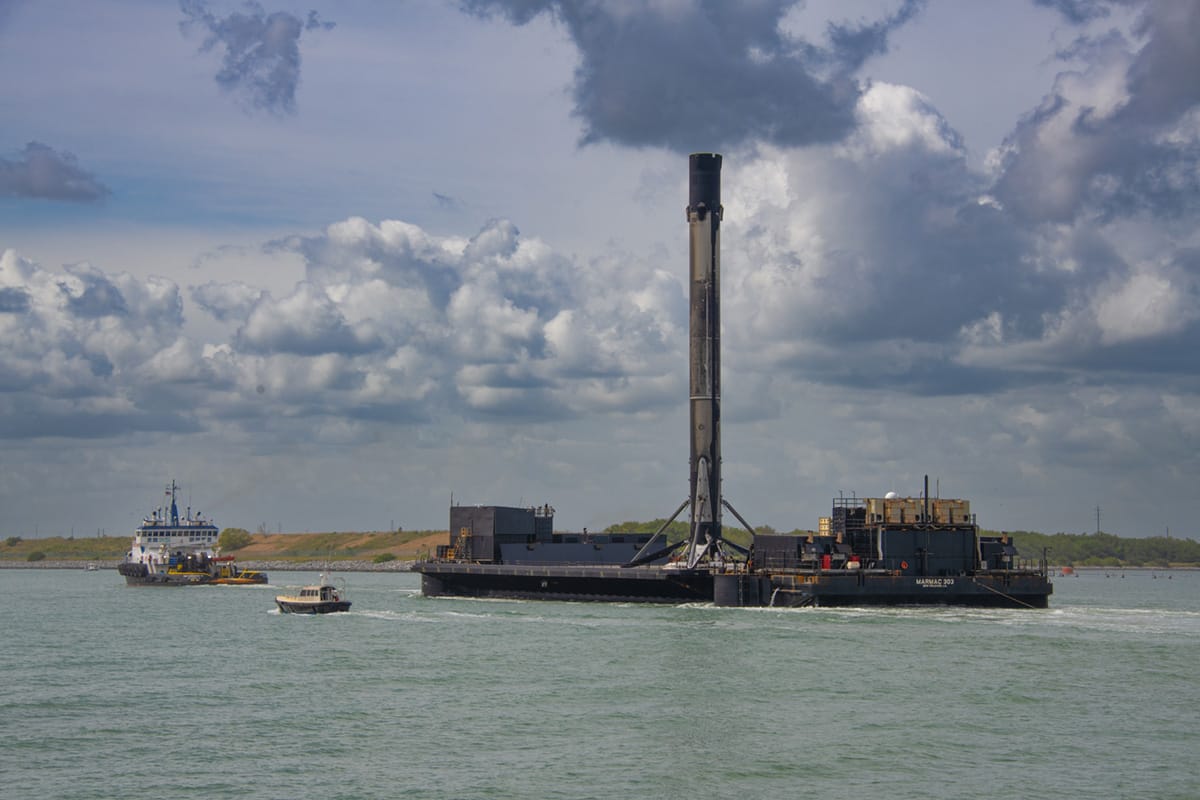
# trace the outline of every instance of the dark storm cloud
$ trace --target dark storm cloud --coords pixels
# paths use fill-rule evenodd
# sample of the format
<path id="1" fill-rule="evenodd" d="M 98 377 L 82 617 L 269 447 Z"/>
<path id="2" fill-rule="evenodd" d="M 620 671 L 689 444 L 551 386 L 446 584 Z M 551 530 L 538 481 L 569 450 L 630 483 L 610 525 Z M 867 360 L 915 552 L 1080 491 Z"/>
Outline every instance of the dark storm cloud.
<path id="1" fill-rule="evenodd" d="M 0 196 L 10 196 L 81 202 L 94 202 L 102 199 L 111 193 L 109 189 L 98 181 L 89 173 L 79 167 L 75 156 L 65 151 L 61 153 L 44 144 L 34 141 L 27 144 L 24 150 L 16 160 L 0 159 Z"/>
<path id="2" fill-rule="evenodd" d="M 1128 78 L 1131 99 L 1121 115 L 1131 124 L 1153 124 L 1168 123 L 1200 104 L 1200 31 L 1200 4 L 1192 0 L 1154 0 L 1146 5 L 1137 27 L 1137 33 L 1148 38 L 1146 45 L 1139 51 L 1129 71 Z"/>
<path id="3" fill-rule="evenodd" d="M 1023 118 L 1006 141 L 995 193 L 1011 212 L 1027 222 L 1067 222 L 1087 214 L 1118 217 L 1142 211 L 1172 215 L 1195 212 L 1200 203 L 1200 143 L 1189 131 L 1188 117 L 1200 104 L 1200 47 L 1200 4 L 1186 0 L 1157 0 L 1144 5 L 1136 29 L 1143 40 L 1139 49 L 1114 31 L 1097 38 L 1080 40 L 1061 55 L 1085 62 L 1084 70 L 1061 73 L 1053 90 L 1035 111 Z M 1105 76 L 1115 69 L 1123 76 L 1123 97 L 1097 94 L 1106 87 Z M 1081 93 L 1080 85 L 1098 87 Z"/>
<path id="4" fill-rule="evenodd" d="M 869 57 L 886 51 L 889 32 L 909 20 L 924 3 L 907 0 L 898 12 L 882 22 L 830 25 L 827 48 L 791 39 L 780 28 L 786 14 L 799 4 L 794 0 L 773 0 L 752 4 L 709 2 L 639 6 L 636 10 L 592 0 L 466 0 L 463 8 L 478 15 L 502 14 L 515 24 L 525 24 L 542 12 L 550 13 L 565 26 L 582 55 L 573 86 L 576 114 L 585 122 L 584 142 L 610 141 L 631 146 L 664 146 L 680 152 L 727 148 L 754 139 L 790 146 L 836 141 L 854 127 L 854 108 L 862 90 L 850 75 Z"/>
<path id="5" fill-rule="evenodd" d="M 320 22 L 316 11 L 310 11 L 305 21 L 285 12 L 266 13 L 259 3 L 247 2 L 244 13 L 235 12 L 221 19 L 209 11 L 206 0 L 181 0 L 180 7 L 186 18 L 180 28 L 186 33 L 195 27 L 208 32 L 200 51 L 206 52 L 220 46 L 223 50 L 223 64 L 215 79 L 223 90 L 235 93 L 254 107 L 276 113 L 291 113 L 295 111 L 295 96 L 300 77 L 300 62 L 299 38 L 305 31 L 333 29 L 334 23 Z"/>
<path id="6" fill-rule="evenodd" d="M 925 6 L 925 0 L 905 0 L 896 13 L 877 22 L 863 22 L 857 25 L 845 22 L 839 23 L 830 23 L 828 33 L 832 49 L 825 57 L 844 69 L 857 69 L 871 57 L 885 54 L 888 50 L 888 38 L 893 31 L 911 20 Z"/>

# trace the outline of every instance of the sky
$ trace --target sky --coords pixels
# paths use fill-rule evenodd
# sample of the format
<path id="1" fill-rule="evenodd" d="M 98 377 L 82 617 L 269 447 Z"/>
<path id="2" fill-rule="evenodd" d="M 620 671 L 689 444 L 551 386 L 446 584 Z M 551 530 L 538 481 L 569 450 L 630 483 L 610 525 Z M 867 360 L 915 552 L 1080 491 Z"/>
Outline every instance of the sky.
<path id="1" fill-rule="evenodd" d="M 1194 536 L 1200 452 L 1200 0 L 405 0 L 181 0 L 0 0 L 0 534 L 125 535 L 177 480 L 181 502 L 224 526 L 278 532 L 446 528 L 449 504 L 554 505 L 561 531 L 669 516 L 688 495 L 686 159 L 691 152 L 722 153 L 722 433 L 724 496 L 752 526 L 813 529 L 837 496 L 921 493 L 968 499 L 985 529 Z"/>

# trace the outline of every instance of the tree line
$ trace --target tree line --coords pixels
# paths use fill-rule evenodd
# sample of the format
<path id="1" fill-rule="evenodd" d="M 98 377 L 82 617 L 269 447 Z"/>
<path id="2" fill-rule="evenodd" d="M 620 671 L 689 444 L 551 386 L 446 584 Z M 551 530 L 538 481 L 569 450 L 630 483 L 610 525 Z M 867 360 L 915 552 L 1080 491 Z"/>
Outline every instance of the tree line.
<path id="1" fill-rule="evenodd" d="M 1189 539 L 1161 536 L 1141 538 L 1122 537 L 1102 532 L 1087 534 L 1056 533 L 1051 535 L 1027 531 L 1009 531 L 1014 543 L 1023 558 L 1039 558 L 1045 549 L 1049 563 L 1062 566 L 1093 566 L 1110 567 L 1133 566 L 1159 567 L 1176 566 L 1200 566 L 1200 542 Z M 994 531 L 983 531 L 988 535 L 999 535 Z"/>
<path id="2" fill-rule="evenodd" d="M 1191 539 L 1161 536 L 1141 538 L 1117 536 L 1109 533 L 1073 534 L 1066 533 L 1046 534 L 1030 531 L 1008 531 L 1021 557 L 1026 560 L 1040 559 L 1044 551 L 1051 564 L 1063 566 L 1134 567 L 1200 566 L 1200 542 Z M 662 518 L 645 522 L 625 522 L 607 527 L 605 533 L 623 532 L 654 533 L 666 521 Z M 670 541 L 678 541 L 688 535 L 688 523 L 676 520 L 667 527 L 665 533 Z M 743 529 L 726 526 L 726 535 L 739 535 L 735 542 L 746 536 Z M 769 525 L 756 528 L 757 533 L 777 533 Z M 981 530 L 982 535 L 999 536 L 1002 532 Z M 812 532 L 798 529 L 790 532 L 796 535 L 807 535 Z"/>

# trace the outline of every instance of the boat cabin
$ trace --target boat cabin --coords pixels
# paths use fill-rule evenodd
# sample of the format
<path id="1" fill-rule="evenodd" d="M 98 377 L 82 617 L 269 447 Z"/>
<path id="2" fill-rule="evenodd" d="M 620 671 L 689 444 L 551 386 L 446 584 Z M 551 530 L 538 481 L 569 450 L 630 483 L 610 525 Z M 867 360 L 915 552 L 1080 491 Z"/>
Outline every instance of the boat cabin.
<path id="1" fill-rule="evenodd" d="M 335 587 L 326 585 L 317 587 L 306 587 L 302 588 L 299 595 L 300 599 L 307 600 L 332 601 L 338 601 L 340 598 Z"/>

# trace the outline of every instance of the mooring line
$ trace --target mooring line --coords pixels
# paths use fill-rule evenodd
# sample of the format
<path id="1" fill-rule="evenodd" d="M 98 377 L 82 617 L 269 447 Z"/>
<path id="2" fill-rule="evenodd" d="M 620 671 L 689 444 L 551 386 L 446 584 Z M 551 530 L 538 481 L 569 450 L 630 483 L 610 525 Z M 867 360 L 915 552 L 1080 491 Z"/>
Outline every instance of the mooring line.
<path id="1" fill-rule="evenodd" d="M 1037 607 L 1023 601 L 1022 601 L 1015 597 L 985 584 L 980 583 L 976 579 L 972 578 L 972 582 L 976 585 L 998 594 L 1014 602 L 1031 609 L 1036 609 Z"/>

